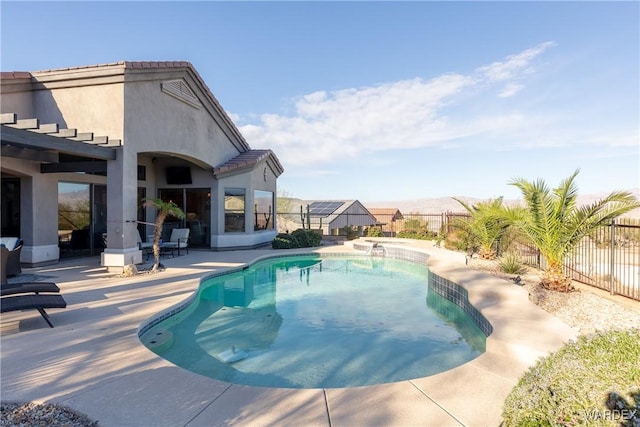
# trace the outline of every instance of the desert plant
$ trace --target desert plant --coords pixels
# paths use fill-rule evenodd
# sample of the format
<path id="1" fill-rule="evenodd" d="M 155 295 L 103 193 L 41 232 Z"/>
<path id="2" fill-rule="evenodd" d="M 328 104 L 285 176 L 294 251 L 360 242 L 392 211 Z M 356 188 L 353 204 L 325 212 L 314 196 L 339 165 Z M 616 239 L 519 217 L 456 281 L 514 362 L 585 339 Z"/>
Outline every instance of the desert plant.
<path id="1" fill-rule="evenodd" d="M 454 227 L 464 230 L 470 236 L 470 240 L 475 243 L 478 248 L 479 256 L 483 259 L 495 259 L 496 255 L 496 247 L 498 243 L 508 227 L 508 224 L 501 215 L 503 207 L 502 201 L 502 197 L 496 199 L 470 206 L 460 199 L 453 198 L 466 209 L 470 216 L 468 219 L 459 218 L 454 220 L 452 224 Z"/>
<path id="2" fill-rule="evenodd" d="M 321 235 L 316 230 L 298 229 L 289 234 L 281 233 L 276 236 L 272 242 L 272 248 L 277 249 L 289 249 L 320 246 L 321 240 Z"/>
<path id="3" fill-rule="evenodd" d="M 444 234 L 444 247 L 448 249 L 459 251 L 463 251 L 475 253 L 478 249 L 477 243 L 471 235 L 463 229 L 458 229 L 454 228 L 451 232 Z"/>
<path id="4" fill-rule="evenodd" d="M 295 238 L 291 234 L 279 233 L 272 242 L 272 249 L 290 249 L 297 248 L 298 244 Z"/>
<path id="5" fill-rule="evenodd" d="M 415 230 L 403 230 L 397 233 L 397 237 L 401 238 L 405 238 L 425 240 L 433 240 L 437 238 L 437 233 L 430 231 L 425 228 L 421 229 Z"/>
<path id="6" fill-rule="evenodd" d="M 563 271 L 564 260 L 575 249 L 582 239 L 598 227 L 609 223 L 613 219 L 640 206 L 637 200 L 631 193 L 619 191 L 610 193 L 608 196 L 589 205 L 577 207 L 577 187 L 574 181 L 580 170 L 576 170 L 570 177 L 562 181 L 558 187 L 551 190 L 542 179 L 532 182 L 519 178 L 510 183 L 521 190 L 526 207 L 504 208 L 505 219 L 520 230 L 537 247 L 547 263 L 547 266 L 542 279 L 542 286 L 548 289 L 568 292 L 571 288 L 571 280 Z"/>
<path id="7" fill-rule="evenodd" d="M 310 230 L 311 229 L 310 218 L 310 206 L 311 205 L 307 204 L 306 209 L 306 215 L 303 211 L 303 207 L 301 204 L 300 209 L 300 213 L 301 223 L 304 230 L 305 228 L 305 221 L 306 223 L 306 229 Z"/>
<path id="8" fill-rule="evenodd" d="M 167 202 L 157 198 L 155 199 L 145 199 L 144 204 L 146 206 L 155 208 L 157 211 L 154 227 L 153 247 L 154 263 L 152 271 L 157 271 L 160 266 L 160 241 L 163 225 L 165 220 L 169 215 L 181 219 L 185 219 L 185 212 L 172 201 Z"/>
<path id="9" fill-rule="evenodd" d="M 367 236 L 370 237 L 384 237 L 384 233 L 380 227 L 372 226 L 367 229 Z"/>
<path id="10" fill-rule="evenodd" d="M 502 271 L 509 274 L 522 274 L 527 270 L 523 263 L 520 257 L 517 253 L 513 251 L 509 251 L 504 254 L 499 258 L 498 263 L 501 270 Z"/>
<path id="11" fill-rule="evenodd" d="M 599 332 L 592 336 L 581 335 L 576 342 L 569 342 L 558 351 L 540 360 L 523 375 L 505 400 L 502 413 L 504 426 L 575 426 L 580 425 L 603 426 L 640 426 L 640 334 L 640 328 L 621 331 Z"/>
<path id="12" fill-rule="evenodd" d="M 292 232 L 291 234 L 296 241 L 297 241 L 298 247 L 315 247 L 320 245 L 321 241 L 321 235 L 317 231 L 308 229 L 299 229 Z"/>
<path id="13" fill-rule="evenodd" d="M 396 237 L 403 238 L 407 238 L 425 240 L 431 240 L 436 239 L 437 233 L 430 231 L 428 227 L 428 221 L 421 218 L 414 218 L 408 217 L 402 221 L 402 225 L 403 229 L 396 234 Z"/>
<path id="14" fill-rule="evenodd" d="M 357 229 L 350 225 L 348 225 L 339 229 L 339 235 L 346 236 L 347 240 L 353 240 L 357 238 L 358 238 L 358 233 Z"/>

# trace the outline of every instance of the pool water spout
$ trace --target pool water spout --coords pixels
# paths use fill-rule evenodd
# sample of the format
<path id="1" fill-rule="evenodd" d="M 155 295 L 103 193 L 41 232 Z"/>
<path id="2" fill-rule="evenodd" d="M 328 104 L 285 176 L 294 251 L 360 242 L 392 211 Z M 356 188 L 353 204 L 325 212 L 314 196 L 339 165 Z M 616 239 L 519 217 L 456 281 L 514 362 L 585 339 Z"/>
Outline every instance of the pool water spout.
<path id="1" fill-rule="evenodd" d="M 386 255 L 386 249 L 383 245 L 376 243 L 374 243 L 371 247 L 367 253 L 367 255 L 374 256 L 385 257 Z"/>

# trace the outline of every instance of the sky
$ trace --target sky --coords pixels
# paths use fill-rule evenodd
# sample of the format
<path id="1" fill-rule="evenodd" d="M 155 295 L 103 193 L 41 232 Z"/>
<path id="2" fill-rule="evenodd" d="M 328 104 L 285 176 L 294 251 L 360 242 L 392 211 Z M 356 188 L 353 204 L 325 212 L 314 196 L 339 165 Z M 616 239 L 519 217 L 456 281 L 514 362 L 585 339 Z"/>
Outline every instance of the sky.
<path id="1" fill-rule="evenodd" d="M 304 199 L 357 199 L 364 202 L 457 196 L 519 198 L 518 189 L 508 184 L 516 178 L 543 179 L 552 187 L 580 168 L 577 182 L 581 195 L 640 188 L 640 2 L 510 2 L 506 1 L 396 2 L 214 2 L 145 1 L 141 2 L 18 2 L 0 1 L 1 71 L 31 71 L 123 61 L 190 61 L 253 149 L 272 148 L 286 170 L 278 181 L 279 194 Z"/>

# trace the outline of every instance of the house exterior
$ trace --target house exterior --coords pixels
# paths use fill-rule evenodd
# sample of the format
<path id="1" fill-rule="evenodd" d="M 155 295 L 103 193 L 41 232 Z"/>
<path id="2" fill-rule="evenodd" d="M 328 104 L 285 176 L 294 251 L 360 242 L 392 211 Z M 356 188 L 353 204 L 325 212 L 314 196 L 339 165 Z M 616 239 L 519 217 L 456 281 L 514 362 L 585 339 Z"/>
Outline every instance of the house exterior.
<path id="1" fill-rule="evenodd" d="M 307 225 L 307 204 L 309 207 L 309 224 L 312 229 L 322 230 L 322 235 L 338 235 L 341 229 L 347 226 L 356 227 L 360 229 L 364 227 L 372 226 L 376 224 L 376 218 L 357 200 L 317 200 L 315 201 L 307 201 L 302 204 L 302 213 L 305 219 L 305 228 Z M 299 228 L 303 228 L 300 217 L 295 220 Z"/>
<path id="2" fill-rule="evenodd" d="M 404 217 L 398 208 L 367 208 L 372 215 L 376 218 L 377 224 L 380 228 L 383 233 L 387 236 L 395 236 L 396 231 L 395 226 L 396 221 L 400 221 L 404 219 Z"/>
<path id="3" fill-rule="evenodd" d="M 189 227 L 192 246 L 221 250 L 256 247 L 270 242 L 276 234 L 275 201 L 277 179 L 284 170 L 272 150 L 252 150 L 191 63 L 181 62 L 124 62 L 32 72 L 4 72 L 0 75 L 2 103 L 2 235 L 16 235 L 25 241 L 21 261 L 28 266 L 55 262 L 69 252 L 91 255 L 100 252 L 102 265 L 116 271 L 129 264 L 142 262 L 142 255 L 137 242 L 153 233 L 154 209 L 144 206 L 143 200 L 158 198 L 176 203 L 186 214 L 185 220 L 167 219 L 163 236 L 167 236 L 174 227 Z"/>

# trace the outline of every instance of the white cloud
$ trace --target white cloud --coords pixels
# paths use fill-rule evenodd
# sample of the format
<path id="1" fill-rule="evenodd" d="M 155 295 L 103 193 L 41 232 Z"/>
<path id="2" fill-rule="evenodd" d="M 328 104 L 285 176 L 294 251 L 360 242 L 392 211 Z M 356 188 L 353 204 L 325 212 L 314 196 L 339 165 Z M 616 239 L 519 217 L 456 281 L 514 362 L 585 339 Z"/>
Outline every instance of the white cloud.
<path id="1" fill-rule="evenodd" d="M 499 92 L 498 97 L 503 98 L 507 98 L 513 96 L 519 92 L 524 88 L 524 86 L 520 84 L 511 83 L 509 84 L 508 84 Z"/>
<path id="2" fill-rule="evenodd" d="M 553 42 L 545 42 L 517 54 L 507 56 L 505 61 L 501 62 L 495 62 L 489 65 L 480 67 L 476 70 L 490 81 L 502 81 L 515 78 L 523 74 L 528 74 L 534 71 L 531 65 L 532 60 L 549 48 L 556 44 Z"/>
<path id="3" fill-rule="evenodd" d="M 259 123 L 240 126 L 241 132 L 253 147 L 271 147 L 286 166 L 317 164 L 369 152 L 434 146 L 449 147 L 458 145 L 461 139 L 476 136 L 492 135 L 499 139 L 501 135 L 517 135 L 527 120 L 518 112 L 491 113 L 482 109 L 482 115 L 467 115 L 457 110 L 482 104 L 482 90 L 494 84 L 501 84 L 500 98 L 512 97 L 524 87 L 521 82 L 512 82 L 533 71 L 532 61 L 555 43 L 547 42 L 517 54 L 506 57 L 504 61 L 478 67 L 472 75 L 449 73 L 426 80 L 417 78 L 365 87 L 311 93 L 294 100 L 292 115 L 263 114 Z"/>

